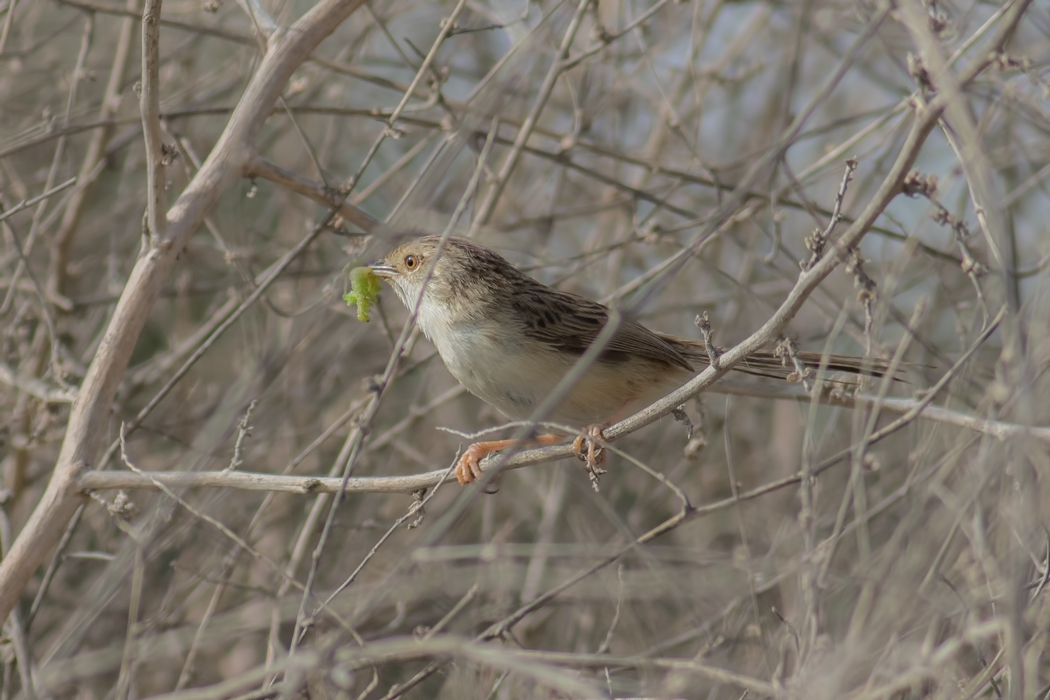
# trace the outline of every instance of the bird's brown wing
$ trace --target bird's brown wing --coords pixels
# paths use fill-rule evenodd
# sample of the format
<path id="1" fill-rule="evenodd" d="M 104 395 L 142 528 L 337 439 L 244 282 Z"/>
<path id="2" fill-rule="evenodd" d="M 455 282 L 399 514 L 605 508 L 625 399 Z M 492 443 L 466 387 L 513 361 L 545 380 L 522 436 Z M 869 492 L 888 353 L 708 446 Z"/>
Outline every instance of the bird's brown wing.
<path id="1" fill-rule="evenodd" d="M 526 285 L 511 301 L 526 335 L 563 352 L 579 355 L 588 349 L 608 322 L 609 311 L 606 306 L 579 296 L 548 288 L 535 282 L 536 286 Z M 623 318 L 618 329 L 600 357 L 603 362 L 618 362 L 626 360 L 630 354 L 666 362 L 690 371 L 695 371 L 685 357 L 668 342 L 644 326 L 630 319 Z"/>

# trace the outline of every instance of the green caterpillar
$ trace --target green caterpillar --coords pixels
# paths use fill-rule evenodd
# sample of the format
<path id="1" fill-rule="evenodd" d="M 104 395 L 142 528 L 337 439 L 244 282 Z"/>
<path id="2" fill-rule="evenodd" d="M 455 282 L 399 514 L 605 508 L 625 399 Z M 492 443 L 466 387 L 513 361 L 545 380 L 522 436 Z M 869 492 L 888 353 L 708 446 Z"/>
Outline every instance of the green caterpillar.
<path id="1" fill-rule="evenodd" d="M 350 281 L 350 291 L 343 294 L 343 300 L 349 305 L 357 305 L 357 319 L 367 323 L 370 319 L 370 309 L 375 304 L 381 288 L 381 280 L 367 267 L 358 267 L 350 270 L 348 277 Z"/>

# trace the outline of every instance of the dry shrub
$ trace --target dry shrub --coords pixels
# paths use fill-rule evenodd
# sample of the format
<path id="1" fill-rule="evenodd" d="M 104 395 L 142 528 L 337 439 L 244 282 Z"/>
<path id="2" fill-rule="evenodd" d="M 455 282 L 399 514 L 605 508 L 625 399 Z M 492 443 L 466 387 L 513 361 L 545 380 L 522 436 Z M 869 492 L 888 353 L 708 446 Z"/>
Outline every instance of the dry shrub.
<path id="1" fill-rule="evenodd" d="M 192 189 L 250 83 L 267 69 L 263 49 L 313 4 L 165 3 L 162 9 L 157 83 L 141 80 L 140 2 L 8 2 L 0 8 L 0 197 L 5 211 L 55 189 L 2 221 L 4 550 L 0 598 L 16 605 L 5 629 L 3 696 L 139 697 L 211 685 L 205 697 L 558 697 L 795 698 L 1042 697 L 1047 693 L 1048 459 L 1047 219 L 1046 8 L 1034 3 L 721 2 L 567 4 L 467 3 L 427 68 L 419 69 L 455 4 L 389 0 L 356 9 L 279 85 L 243 151 L 221 152 L 227 173 L 202 194 Z M 501 122 L 479 189 L 455 229 L 475 236 L 554 286 L 623 305 L 653 328 L 699 338 L 693 318 L 706 311 L 718 343 L 728 347 L 758 330 L 821 260 L 835 269 L 812 283 L 783 332 L 805 349 L 905 359 L 904 381 L 848 387 L 727 378 L 671 417 L 621 438 L 597 493 L 574 461 L 552 461 L 506 472 L 495 495 L 445 484 L 428 500 L 421 522 L 410 493 L 310 494 L 248 490 L 226 482 L 79 495 L 74 454 L 90 469 L 129 472 L 115 441 L 127 424 L 126 456 L 136 470 L 376 477 L 444 470 L 467 439 L 435 428 L 479 431 L 503 419 L 457 387 L 425 339 L 413 334 L 396 363 L 388 363 L 408 314 L 389 293 L 367 326 L 339 301 L 343 265 L 378 257 L 391 236 L 346 206 L 335 219 L 324 202 L 346 201 L 393 228 L 444 230 L 471 177 L 494 114 Z M 174 233 L 143 228 L 151 177 L 172 209 L 212 197 Z M 94 406 L 79 413 L 68 402 L 99 364 L 115 369 L 112 387 L 89 387 Z M 149 129 L 164 152 L 145 150 L 138 95 L 160 98 Z M 543 107 L 522 149 L 512 146 L 539 99 Z M 146 251 L 175 252 L 142 281 Z M 265 271 L 305 242 L 260 294 Z M 559 75 L 546 96 L 543 82 L 563 41 Z M 388 121 L 418 73 L 421 78 L 395 124 Z M 513 45 L 519 49 L 489 81 L 487 74 Z M 840 192 L 848 157 L 857 160 L 851 183 Z M 137 302 L 141 323 L 120 314 Z"/>

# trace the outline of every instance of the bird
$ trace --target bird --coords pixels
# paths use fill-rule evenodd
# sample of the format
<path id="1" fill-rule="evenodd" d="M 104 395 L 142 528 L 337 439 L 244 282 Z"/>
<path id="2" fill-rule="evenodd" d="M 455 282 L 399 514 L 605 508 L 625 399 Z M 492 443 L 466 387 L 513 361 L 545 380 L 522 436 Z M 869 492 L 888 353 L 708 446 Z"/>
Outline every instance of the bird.
<path id="1" fill-rule="evenodd" d="M 449 372 L 470 392 L 513 420 L 527 420 L 600 334 L 610 317 L 610 307 L 575 294 L 559 290 L 533 279 L 497 253 L 480 244 L 464 238 L 423 235 L 405 241 L 368 270 L 389 285 L 409 310 L 417 304 L 416 325 L 436 348 Z M 544 420 L 579 431 L 574 444 L 577 456 L 586 461 L 593 481 L 603 470 L 604 457 L 598 443 L 603 428 L 647 406 L 688 382 L 695 374 L 711 362 L 707 343 L 654 331 L 632 319 L 621 317 L 618 329 L 590 367 Z M 458 481 L 465 485 L 482 477 L 481 460 L 490 453 L 510 447 L 514 440 L 473 442 L 461 455 L 454 470 Z M 733 369 L 766 377 L 788 378 L 796 369 L 770 351 L 758 351 Z M 883 360 L 830 354 L 825 369 L 881 377 L 888 369 Z M 819 368 L 823 356 L 818 352 L 796 352 L 796 357 L 809 368 Z M 554 444 L 567 438 L 565 432 L 532 437 L 533 444 Z"/>

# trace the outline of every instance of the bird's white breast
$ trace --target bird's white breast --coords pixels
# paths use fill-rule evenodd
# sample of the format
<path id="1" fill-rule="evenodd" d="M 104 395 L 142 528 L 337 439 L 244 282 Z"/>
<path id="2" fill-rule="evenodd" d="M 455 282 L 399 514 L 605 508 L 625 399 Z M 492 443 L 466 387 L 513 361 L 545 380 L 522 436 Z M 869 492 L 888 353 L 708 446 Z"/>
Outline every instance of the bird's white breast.
<path id="1" fill-rule="evenodd" d="M 519 419 L 527 418 L 536 406 L 549 392 L 555 382 L 550 380 L 550 369 L 539 362 L 535 352 L 526 352 L 526 348 L 510 344 L 500 337 L 497 329 L 459 324 L 431 337 L 451 374 L 471 392 L 495 407 L 510 418 Z"/>

